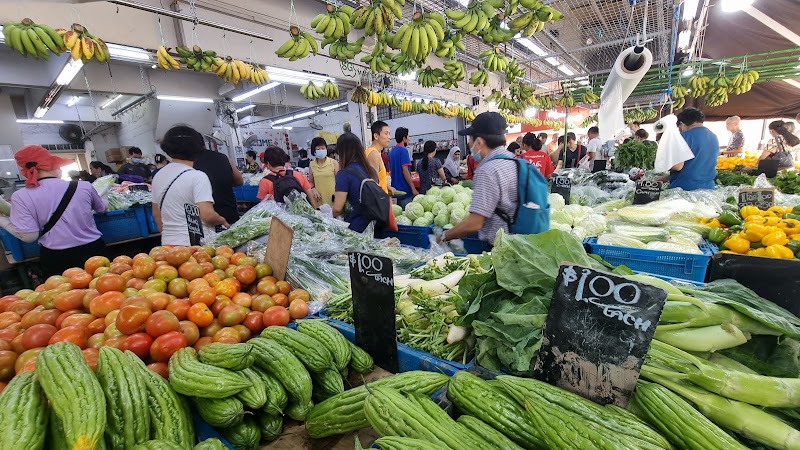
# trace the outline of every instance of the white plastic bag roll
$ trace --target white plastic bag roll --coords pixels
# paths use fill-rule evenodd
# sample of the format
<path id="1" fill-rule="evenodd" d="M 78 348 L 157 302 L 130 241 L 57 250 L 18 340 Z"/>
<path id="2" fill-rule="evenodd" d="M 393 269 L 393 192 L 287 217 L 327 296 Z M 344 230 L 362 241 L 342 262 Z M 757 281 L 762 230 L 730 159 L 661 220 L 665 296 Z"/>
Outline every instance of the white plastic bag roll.
<path id="1" fill-rule="evenodd" d="M 618 132 L 625 127 L 622 108 L 624 103 L 642 79 L 652 65 L 653 59 L 651 52 L 645 47 L 630 47 L 620 53 L 614 64 L 602 92 L 600 100 L 600 108 L 598 113 L 600 137 L 603 142 L 614 139 Z M 629 63 L 626 69 L 626 59 Z"/>
<path id="2" fill-rule="evenodd" d="M 659 120 L 655 125 L 655 129 L 660 129 L 662 133 L 657 152 L 654 167 L 657 172 L 665 172 L 677 164 L 693 159 L 694 155 L 678 129 L 677 124 L 677 118 L 674 114 L 670 114 Z"/>

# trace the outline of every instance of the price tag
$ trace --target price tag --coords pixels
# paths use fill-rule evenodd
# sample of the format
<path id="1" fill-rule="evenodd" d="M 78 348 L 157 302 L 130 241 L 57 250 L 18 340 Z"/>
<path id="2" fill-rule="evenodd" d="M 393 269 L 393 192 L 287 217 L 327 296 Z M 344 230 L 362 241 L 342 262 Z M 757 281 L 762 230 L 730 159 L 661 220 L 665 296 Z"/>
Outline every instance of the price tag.
<path id="1" fill-rule="evenodd" d="M 199 208 L 193 204 L 184 204 L 185 215 L 186 217 L 190 243 L 190 245 L 201 245 L 201 241 L 204 236 L 204 234 Z"/>
<path id="2" fill-rule="evenodd" d="M 640 180 L 636 182 L 636 188 L 633 200 L 633 204 L 636 205 L 646 204 L 660 199 L 663 183 L 658 181 L 648 180 Z"/>
<path id="3" fill-rule="evenodd" d="M 399 363 L 396 336 L 393 267 L 391 259 L 355 252 L 349 254 L 349 263 L 352 293 L 353 311 L 356 344 L 370 354 L 377 365 L 390 372 L 396 373 L 399 369 Z"/>
<path id="4" fill-rule="evenodd" d="M 534 377 L 575 393 L 600 404 L 615 404 L 622 407 L 626 405 L 635 386 L 668 293 L 659 288 L 581 266 L 565 263 L 560 268 L 549 312 L 544 326 L 542 344 L 534 371 Z"/>
<path id="5" fill-rule="evenodd" d="M 570 204 L 571 180 L 566 176 L 553 176 L 552 178 L 551 193 L 556 193 L 560 195 L 564 198 L 566 204 Z"/>
<path id="6" fill-rule="evenodd" d="M 775 197 L 775 188 L 746 188 L 739 191 L 738 206 L 740 209 L 745 206 L 755 206 L 762 210 L 766 210 L 774 205 Z"/>
<path id="7" fill-rule="evenodd" d="M 270 226 L 269 235 L 267 242 L 267 249 L 265 253 L 264 262 L 272 268 L 273 274 L 278 280 L 285 280 L 286 273 L 293 237 L 293 230 L 279 219 L 273 216 Z"/>

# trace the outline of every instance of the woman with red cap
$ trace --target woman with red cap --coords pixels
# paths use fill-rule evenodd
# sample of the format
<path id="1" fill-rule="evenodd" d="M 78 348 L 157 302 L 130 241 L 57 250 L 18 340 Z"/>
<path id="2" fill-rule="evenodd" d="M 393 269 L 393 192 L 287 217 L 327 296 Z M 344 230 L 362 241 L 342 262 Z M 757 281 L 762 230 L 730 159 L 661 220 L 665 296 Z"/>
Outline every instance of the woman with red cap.
<path id="1" fill-rule="evenodd" d="M 12 194 L 10 217 L 0 216 L 0 226 L 25 242 L 34 242 L 38 238 L 41 249 L 40 258 L 42 268 L 46 275 L 57 275 L 71 267 L 83 267 L 85 260 L 94 255 L 102 255 L 105 251 L 105 245 L 94 221 L 93 211 L 104 213 L 107 208 L 90 182 L 61 180 L 61 168 L 74 162 L 54 155 L 41 146 L 29 145 L 19 150 L 14 156 L 22 174 L 26 180 L 26 188 Z"/>

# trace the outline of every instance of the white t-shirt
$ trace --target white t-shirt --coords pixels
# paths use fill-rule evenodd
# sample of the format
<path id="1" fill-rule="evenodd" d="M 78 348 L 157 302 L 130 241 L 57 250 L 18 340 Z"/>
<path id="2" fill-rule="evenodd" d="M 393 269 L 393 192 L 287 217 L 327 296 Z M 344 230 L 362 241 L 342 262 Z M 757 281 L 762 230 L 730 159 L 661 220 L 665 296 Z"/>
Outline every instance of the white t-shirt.
<path id="1" fill-rule="evenodd" d="M 152 184 L 153 203 L 159 204 L 163 227 L 161 242 L 165 245 L 190 245 L 188 226 L 185 209 L 185 205 L 195 205 L 200 202 L 213 202 L 212 188 L 208 176 L 202 172 L 180 163 L 171 163 L 159 170 L 154 178 Z M 204 233 L 208 235 L 210 228 L 203 225 Z M 169 187 L 165 198 L 164 192 Z"/>
<path id="2" fill-rule="evenodd" d="M 606 159 L 602 151 L 602 143 L 599 137 L 597 137 L 590 140 L 587 144 L 587 153 L 595 153 L 594 158 L 598 160 L 604 160 Z"/>

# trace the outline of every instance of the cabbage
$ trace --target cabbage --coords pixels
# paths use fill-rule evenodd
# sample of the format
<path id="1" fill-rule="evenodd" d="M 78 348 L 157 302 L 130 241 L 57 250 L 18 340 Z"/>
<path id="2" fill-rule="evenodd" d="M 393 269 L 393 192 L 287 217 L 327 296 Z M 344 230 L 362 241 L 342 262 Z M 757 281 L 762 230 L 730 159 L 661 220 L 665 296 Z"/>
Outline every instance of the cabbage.
<path id="1" fill-rule="evenodd" d="M 418 203 L 422 205 L 424 209 L 424 211 L 428 212 L 432 211 L 433 206 L 438 200 L 437 196 L 427 195 L 421 195 L 416 198 L 420 198 Z"/>
<path id="2" fill-rule="evenodd" d="M 413 223 L 407 216 L 401 215 L 396 218 L 396 223 L 399 225 L 407 225 L 409 226 L 413 224 Z"/>
<path id="3" fill-rule="evenodd" d="M 396 204 L 393 204 L 392 207 L 392 211 L 394 216 L 397 217 L 403 214 L 403 210 L 402 207 Z"/>
<path id="4" fill-rule="evenodd" d="M 434 218 L 435 217 L 433 213 L 431 212 L 426 211 L 423 215 L 423 216 L 425 219 L 430 221 L 430 223 L 432 223 Z"/>
<path id="5" fill-rule="evenodd" d="M 647 225 L 651 226 L 658 225 L 664 225 L 670 220 L 670 211 L 666 209 L 647 206 L 629 206 L 618 210 L 617 213 L 621 218 L 629 222 L 641 225 Z"/>
<path id="6" fill-rule="evenodd" d="M 468 189 L 469 188 L 467 188 L 460 184 L 456 184 L 452 186 L 452 188 L 456 194 L 459 193 L 463 192 Z"/>
<path id="7" fill-rule="evenodd" d="M 471 200 L 471 196 L 467 193 L 466 192 L 462 192 L 455 195 L 452 202 L 456 202 L 461 203 L 466 205 L 470 204 Z"/>
<path id="8" fill-rule="evenodd" d="M 445 187 L 440 190 L 440 195 L 441 201 L 447 204 L 452 203 L 453 199 L 456 194 L 455 190 L 451 187 L 447 186 L 449 187 Z"/>
<path id="9" fill-rule="evenodd" d="M 441 213 L 434 218 L 434 225 L 441 227 L 443 227 L 448 224 L 449 224 L 450 220 L 450 218 L 449 214 L 445 212 L 446 213 Z"/>
<path id="10" fill-rule="evenodd" d="M 414 227 L 415 226 L 429 226 L 432 224 L 432 220 L 430 220 L 424 217 L 422 217 L 417 219 L 413 222 Z"/>
<path id="11" fill-rule="evenodd" d="M 466 210 L 462 209 L 456 209 L 451 211 L 450 216 L 450 223 L 454 225 L 458 224 L 461 221 L 465 218 L 467 214 Z"/>
<path id="12" fill-rule="evenodd" d="M 589 214 L 578 224 L 576 224 L 576 229 L 579 226 L 587 232 L 586 236 L 596 236 L 604 232 L 605 232 L 607 224 L 606 219 L 602 215 L 596 214 Z"/>
<path id="13" fill-rule="evenodd" d="M 556 229 L 569 233 L 572 231 L 572 226 L 570 225 L 558 222 L 555 222 L 551 220 L 550 225 L 550 229 Z"/>
<path id="14" fill-rule="evenodd" d="M 463 204 L 459 203 L 451 203 L 447 205 L 447 210 L 451 213 L 455 210 L 465 210 L 465 206 Z"/>
<path id="15" fill-rule="evenodd" d="M 584 227 L 580 226 L 576 226 L 571 230 L 571 234 L 577 238 L 578 240 L 582 241 L 587 237 L 591 236 L 592 234 L 587 231 Z"/>
<path id="16" fill-rule="evenodd" d="M 427 192 L 427 195 L 430 195 L 438 197 L 439 196 L 441 192 L 441 188 L 437 186 L 433 186 L 429 188 Z"/>
<path id="17" fill-rule="evenodd" d="M 443 211 L 447 212 L 448 210 L 447 206 L 444 202 L 439 201 L 435 203 L 434 204 L 431 210 L 431 211 L 434 215 L 438 215 L 441 211 Z"/>
<path id="18" fill-rule="evenodd" d="M 413 221 L 423 216 L 425 212 L 424 207 L 419 203 L 415 200 L 408 204 L 405 208 L 405 216 L 407 216 L 409 220 Z M 416 198 L 422 197 L 421 195 Z"/>
<path id="19" fill-rule="evenodd" d="M 561 209 L 566 206 L 564 198 L 560 194 L 552 193 L 548 195 L 548 200 L 551 210 L 556 210 Z"/>
<path id="20" fill-rule="evenodd" d="M 587 206 L 575 205 L 566 205 L 563 209 L 572 219 L 572 225 L 576 225 L 580 223 L 584 218 L 584 217 L 593 212 L 592 208 Z"/>

